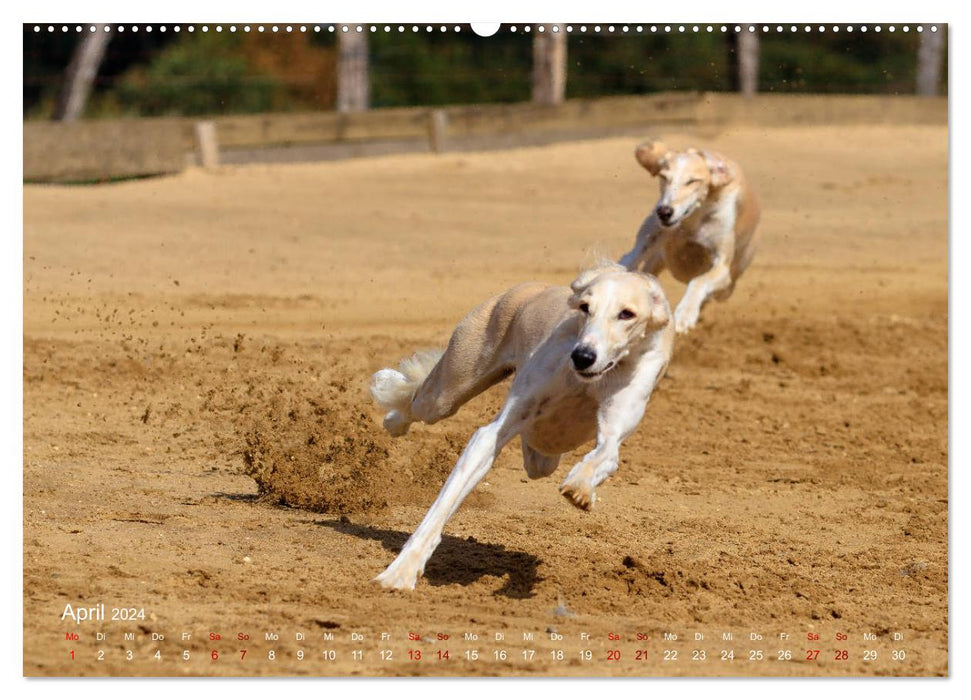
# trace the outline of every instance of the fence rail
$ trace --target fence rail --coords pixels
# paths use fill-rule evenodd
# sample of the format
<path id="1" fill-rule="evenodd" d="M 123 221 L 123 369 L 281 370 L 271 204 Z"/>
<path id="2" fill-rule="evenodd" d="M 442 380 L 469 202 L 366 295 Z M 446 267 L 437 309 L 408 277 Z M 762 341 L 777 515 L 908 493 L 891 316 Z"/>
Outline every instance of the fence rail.
<path id="1" fill-rule="evenodd" d="M 760 95 L 748 98 L 728 93 L 675 93 L 565 101 L 557 106 L 526 103 L 420 108 L 379 109 L 347 114 L 332 112 L 266 114 L 195 118 L 154 118 L 82 121 L 72 123 L 24 122 L 24 179 L 28 181 L 66 181 L 97 180 L 178 172 L 193 164 L 219 162 L 219 152 L 248 149 L 409 142 L 436 152 L 448 149 L 448 143 L 489 136 L 516 137 L 542 136 L 567 138 L 580 133 L 587 135 L 599 129 L 643 128 L 646 135 L 651 129 L 676 127 L 719 128 L 735 123 L 766 126 L 832 124 L 910 123 L 947 125 L 947 97 L 811 95 Z"/>

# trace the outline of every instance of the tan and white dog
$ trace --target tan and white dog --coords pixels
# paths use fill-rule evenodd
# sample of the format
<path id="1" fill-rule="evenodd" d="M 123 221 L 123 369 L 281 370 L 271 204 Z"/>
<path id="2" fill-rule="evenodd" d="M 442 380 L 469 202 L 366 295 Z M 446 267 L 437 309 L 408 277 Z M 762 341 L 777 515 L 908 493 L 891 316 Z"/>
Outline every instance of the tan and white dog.
<path id="1" fill-rule="evenodd" d="M 649 141 L 640 145 L 635 152 L 636 159 L 651 175 L 659 178 L 661 196 L 638 232 L 634 247 L 620 261 L 626 268 L 658 275 L 666 266 L 674 277 L 688 286 L 675 311 L 675 326 L 678 333 L 689 332 L 697 323 L 702 307 L 711 296 L 722 301 L 730 296 L 738 278 L 750 263 L 755 253 L 760 209 L 758 198 L 737 164 L 716 153 L 691 148 L 680 152 L 671 151 L 660 141 Z"/>
<path id="2" fill-rule="evenodd" d="M 386 414 L 383 425 L 394 436 L 404 435 L 415 420 L 431 424 L 454 414 L 466 402 L 511 374 L 515 374 L 504 406 L 493 421 L 475 432 L 424 519 L 396 558 L 376 580 L 387 588 L 412 589 L 440 540 L 444 526 L 466 496 L 487 473 L 502 448 L 517 435 L 521 437 L 525 471 L 531 479 L 552 475 L 562 455 L 596 438 L 596 446 L 568 474 L 559 489 L 575 506 L 588 510 L 595 502 L 595 488 L 617 469 L 621 442 L 631 434 L 641 419 L 654 386 L 665 371 L 671 355 L 674 336 L 669 305 L 656 278 L 611 263 L 582 273 L 569 288 L 538 283 L 521 284 L 477 307 L 457 327 L 444 354 L 419 353 L 402 362 L 399 370 L 383 369 L 372 375 L 371 395 Z"/>

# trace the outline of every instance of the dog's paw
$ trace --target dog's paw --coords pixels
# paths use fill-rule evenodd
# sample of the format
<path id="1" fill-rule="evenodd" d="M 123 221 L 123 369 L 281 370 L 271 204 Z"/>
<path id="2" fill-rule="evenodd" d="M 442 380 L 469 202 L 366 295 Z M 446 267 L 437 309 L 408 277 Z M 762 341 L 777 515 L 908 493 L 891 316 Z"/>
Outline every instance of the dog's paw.
<path id="1" fill-rule="evenodd" d="M 594 490 L 585 485 L 579 484 L 566 483 L 560 487 L 560 493 L 572 504 L 576 507 L 587 511 L 591 510 L 595 504 L 596 498 Z"/>
<path id="2" fill-rule="evenodd" d="M 697 311 L 682 311 L 680 308 L 675 311 L 675 329 L 678 334 L 685 334 L 691 331 L 697 325 L 699 314 Z"/>
<path id="3" fill-rule="evenodd" d="M 417 573 L 404 571 L 399 567 L 392 565 L 372 580 L 384 588 L 402 590 L 414 590 L 417 579 Z"/>
<path id="4" fill-rule="evenodd" d="M 383 426 L 388 433 L 393 437 L 399 437 L 405 435 L 409 430 L 411 422 L 406 417 L 403 413 L 397 410 L 392 410 L 386 414 L 383 420 Z"/>

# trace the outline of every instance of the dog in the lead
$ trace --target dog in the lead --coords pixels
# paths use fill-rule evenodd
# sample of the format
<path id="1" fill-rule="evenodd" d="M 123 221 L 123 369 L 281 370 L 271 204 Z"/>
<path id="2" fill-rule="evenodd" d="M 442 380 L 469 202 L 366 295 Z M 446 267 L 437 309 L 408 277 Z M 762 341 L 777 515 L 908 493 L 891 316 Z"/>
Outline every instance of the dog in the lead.
<path id="1" fill-rule="evenodd" d="M 569 288 L 538 283 L 521 284 L 477 307 L 457 326 L 444 353 L 418 353 L 402 362 L 398 370 L 385 368 L 372 375 L 371 394 L 385 414 L 384 427 L 394 436 L 404 435 L 412 422 L 434 423 L 454 414 L 466 402 L 508 376 L 514 375 L 505 403 L 495 420 L 475 432 L 424 519 L 395 559 L 375 580 L 387 588 L 412 589 L 441 539 L 443 528 L 465 497 L 488 472 L 501 449 L 517 435 L 521 437 L 525 472 L 534 479 L 551 475 L 558 467 L 561 455 L 595 439 L 595 448 L 570 470 L 559 490 L 575 506 L 589 510 L 596 500 L 595 489 L 618 468 L 620 445 L 639 424 L 653 389 L 668 365 L 675 339 L 669 304 L 656 278 L 612 263 L 583 272 Z"/>
<path id="2" fill-rule="evenodd" d="M 757 245 L 760 205 L 757 197 L 737 164 L 716 153 L 692 148 L 679 152 L 672 151 L 659 141 L 647 141 L 636 149 L 635 158 L 651 175 L 659 179 L 661 197 L 638 231 L 634 247 L 619 261 L 629 270 L 641 270 L 656 276 L 666 267 L 674 277 L 688 286 L 675 311 L 675 326 L 678 333 L 687 333 L 697 324 L 702 307 L 710 297 L 723 301 L 730 296 L 739 277 L 752 261 Z"/>

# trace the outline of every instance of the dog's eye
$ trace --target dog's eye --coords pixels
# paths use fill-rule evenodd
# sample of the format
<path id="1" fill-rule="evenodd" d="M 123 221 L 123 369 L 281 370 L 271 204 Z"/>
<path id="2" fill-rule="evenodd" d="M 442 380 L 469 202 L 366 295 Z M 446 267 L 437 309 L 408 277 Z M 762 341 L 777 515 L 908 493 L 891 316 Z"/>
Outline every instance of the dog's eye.
<path id="1" fill-rule="evenodd" d="M 692 185 L 697 183 L 701 181 L 697 178 L 693 178 L 688 180 L 685 184 L 688 185 Z"/>
<path id="2" fill-rule="evenodd" d="M 632 311 L 628 309 L 623 309 L 618 315 L 618 319 L 623 320 L 629 320 L 634 318 L 636 314 Z"/>
<path id="3" fill-rule="evenodd" d="M 585 302 L 578 305 L 578 310 L 579 310 L 585 314 L 589 314 L 589 307 L 588 303 L 585 303 Z"/>

